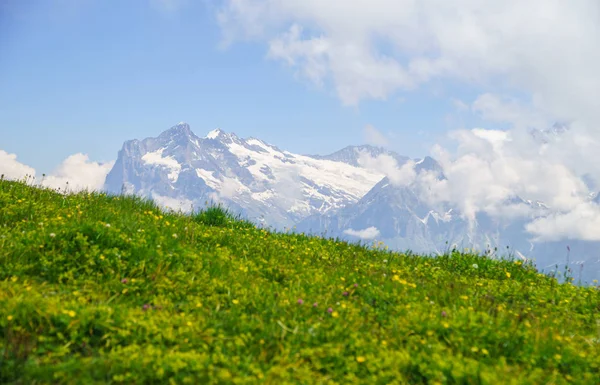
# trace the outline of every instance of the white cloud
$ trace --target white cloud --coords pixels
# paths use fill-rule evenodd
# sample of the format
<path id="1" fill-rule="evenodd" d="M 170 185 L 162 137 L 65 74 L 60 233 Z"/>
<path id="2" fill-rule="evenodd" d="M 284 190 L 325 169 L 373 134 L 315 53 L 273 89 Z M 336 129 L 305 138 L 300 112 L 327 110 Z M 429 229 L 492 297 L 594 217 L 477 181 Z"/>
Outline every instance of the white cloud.
<path id="1" fill-rule="evenodd" d="M 23 179 L 27 175 L 31 176 L 35 176 L 35 170 L 32 168 L 19 162 L 17 158 L 16 154 L 10 154 L 0 149 L 0 174 L 3 174 L 5 179 L 13 179 L 11 180 Z"/>
<path id="2" fill-rule="evenodd" d="M 358 161 L 361 166 L 383 174 L 388 177 L 391 183 L 400 187 L 409 185 L 414 182 L 416 176 L 415 165 L 414 161 L 410 160 L 400 166 L 399 166 L 395 158 L 387 154 L 382 154 L 376 157 L 373 157 L 366 152 L 362 152 L 359 156 Z"/>
<path id="3" fill-rule="evenodd" d="M 106 176 L 114 164 L 114 162 L 103 163 L 93 162 L 90 161 L 88 155 L 79 153 L 70 156 L 63 161 L 51 174 L 44 179 L 43 185 L 54 188 L 59 188 L 64 189 L 68 181 L 68 190 L 72 191 L 87 190 L 100 190 L 103 188 Z"/>
<path id="4" fill-rule="evenodd" d="M 375 58 L 370 55 L 367 47 L 351 42 L 340 43 L 324 36 L 302 39 L 302 28 L 294 23 L 287 32 L 269 41 L 269 57 L 285 61 L 288 65 L 297 68 L 297 72 L 319 86 L 323 85 L 326 80 L 332 80 L 339 97 L 345 105 L 353 105 L 363 98 L 367 98 L 384 100 L 398 88 L 414 88 L 415 80 L 407 70 L 394 60 L 386 58 Z"/>
<path id="5" fill-rule="evenodd" d="M 600 67 L 600 54 L 596 48 L 600 45 L 600 4 L 595 0 L 582 0 L 575 2 L 536 0 L 479 1 L 461 0 L 450 2 L 442 0 L 359 0 L 350 2 L 343 0 L 318 1 L 314 0 L 226 0 L 218 16 L 225 40 L 256 39 L 268 43 L 270 57 L 284 61 L 316 84 L 331 83 L 342 101 L 347 104 L 355 104 L 364 98 L 385 99 L 397 90 L 411 89 L 434 78 L 452 78 L 485 85 L 495 82 L 530 93 L 540 108 L 566 118 L 598 114 L 591 107 L 589 96 L 597 95 L 600 83 L 597 72 Z"/>
<path id="6" fill-rule="evenodd" d="M 364 136 L 367 143 L 375 146 L 384 147 L 388 145 L 389 141 L 384 134 L 383 134 L 372 125 L 367 125 L 364 130 Z"/>
<path id="7" fill-rule="evenodd" d="M 175 210 L 173 211 L 188 213 L 192 211 L 193 207 L 193 201 L 185 198 L 174 198 L 160 195 L 153 192 L 152 194 L 152 198 L 158 205 L 168 209 Z"/>
<path id="8" fill-rule="evenodd" d="M 538 218 L 527 225 L 527 230 L 536 235 L 535 241 L 553 241 L 565 239 L 577 239 L 591 241 L 600 241 L 600 205 L 586 202 L 578 205 L 571 211 L 564 213 L 559 213 L 543 218 Z"/>
<path id="9" fill-rule="evenodd" d="M 91 162 L 87 155 L 79 153 L 70 156 L 63 161 L 50 175 L 44 176 L 36 175 L 35 169 L 21 163 L 16 160 L 16 155 L 6 153 L 0 149 L 0 174 L 5 174 L 5 178 L 15 180 L 24 178 L 25 174 L 36 177 L 36 182 L 51 188 L 59 188 L 64 191 L 68 187 L 68 191 L 92 190 L 101 190 L 105 182 L 106 176 L 112 167 L 114 162 L 103 163 Z"/>
<path id="10" fill-rule="evenodd" d="M 564 165 L 552 150 L 557 143 L 553 143 L 548 147 L 533 144 L 533 137 L 515 137 L 515 131 L 508 132 L 492 130 L 475 129 L 457 131 L 452 134 L 459 143 L 457 151 L 454 155 L 438 146 L 434 150 L 434 154 L 443 168 L 447 179 L 442 181 L 428 180 L 427 192 L 432 200 L 451 202 L 459 207 L 467 217 L 473 219 L 478 211 L 501 214 L 505 200 L 517 195 L 525 199 L 543 202 L 555 210 L 566 211 L 571 210 L 583 201 L 588 193 L 586 186 L 578 175 Z M 523 211 L 522 215 L 527 215 L 528 211 Z"/>
<path id="11" fill-rule="evenodd" d="M 345 234 L 356 237 L 366 240 L 373 239 L 380 236 L 380 234 L 379 230 L 375 227 L 372 226 L 362 230 L 358 230 L 348 229 L 344 230 L 344 234 Z"/>

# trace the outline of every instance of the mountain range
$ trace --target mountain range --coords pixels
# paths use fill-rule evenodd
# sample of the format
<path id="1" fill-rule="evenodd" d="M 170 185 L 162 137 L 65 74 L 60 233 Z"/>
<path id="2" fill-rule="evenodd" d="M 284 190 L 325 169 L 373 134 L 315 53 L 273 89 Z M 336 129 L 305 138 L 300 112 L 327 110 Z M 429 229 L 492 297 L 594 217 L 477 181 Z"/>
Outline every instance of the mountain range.
<path id="1" fill-rule="evenodd" d="M 435 178 L 445 179 L 442 168 L 431 156 L 414 160 L 385 149 L 368 145 L 350 146 L 329 155 L 301 155 L 282 150 L 257 138 L 242 138 L 218 129 L 202 137 L 195 135 L 188 124 L 181 122 L 157 137 L 125 142 L 112 169 L 106 177 L 105 188 L 108 192 L 134 194 L 150 198 L 164 206 L 185 211 L 195 210 L 218 202 L 233 212 L 264 226 L 277 230 L 297 231 L 361 242 L 380 241 L 392 249 L 432 254 L 442 253 L 455 246 L 473 248 L 497 257 L 508 252 L 519 258 L 535 260 L 537 266 L 547 271 L 564 264 L 567 256 L 566 242 L 531 243 L 524 225 L 534 217 L 548 215 L 549 209 L 541 202 L 532 202 L 515 195 L 509 203 L 529 206 L 532 217 L 507 222 L 499 221 L 482 212 L 469 221 L 456 207 L 430 204 L 419 189 L 409 184 L 397 183 L 383 172 L 375 160 L 384 159 L 398 168 L 408 165 L 416 174 L 427 173 Z M 572 257 L 569 264 L 576 278 L 589 281 L 600 277 L 600 242 L 568 241 Z M 598 195 L 589 198 L 599 203 Z"/>

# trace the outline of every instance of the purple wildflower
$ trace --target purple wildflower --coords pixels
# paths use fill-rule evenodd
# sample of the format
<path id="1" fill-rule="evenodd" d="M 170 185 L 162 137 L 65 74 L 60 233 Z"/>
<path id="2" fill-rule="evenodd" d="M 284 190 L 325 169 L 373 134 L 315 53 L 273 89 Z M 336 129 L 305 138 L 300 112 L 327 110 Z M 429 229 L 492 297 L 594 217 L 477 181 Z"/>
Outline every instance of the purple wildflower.
<path id="1" fill-rule="evenodd" d="M 343 294 L 343 296 L 347 296 L 350 294 L 346 291 L 344 291 Z"/>
<path id="2" fill-rule="evenodd" d="M 357 282 L 356 284 L 355 282 L 354 287 L 357 288 L 358 286 Z"/>
<path id="3" fill-rule="evenodd" d="M 128 279 L 127 278 L 123 278 L 121 281 L 121 283 L 126 284 L 128 283 Z"/>
<path id="4" fill-rule="evenodd" d="M 301 299 L 298 299 L 297 302 L 300 306 L 301 305 L 305 302 Z"/>
<path id="5" fill-rule="evenodd" d="M 327 309 L 328 314 L 329 313 L 332 313 L 333 311 L 333 310 L 331 307 Z"/>
<path id="6" fill-rule="evenodd" d="M 149 309 L 150 307 L 150 305 L 148 304 L 144 304 L 142 307 L 143 310 L 145 311 Z"/>
<path id="7" fill-rule="evenodd" d="M 444 311 L 442 311 L 441 314 L 442 317 L 447 317 L 447 313 Z"/>
<path id="8" fill-rule="evenodd" d="M 316 301 L 312 306 L 316 308 L 318 305 L 318 304 Z"/>

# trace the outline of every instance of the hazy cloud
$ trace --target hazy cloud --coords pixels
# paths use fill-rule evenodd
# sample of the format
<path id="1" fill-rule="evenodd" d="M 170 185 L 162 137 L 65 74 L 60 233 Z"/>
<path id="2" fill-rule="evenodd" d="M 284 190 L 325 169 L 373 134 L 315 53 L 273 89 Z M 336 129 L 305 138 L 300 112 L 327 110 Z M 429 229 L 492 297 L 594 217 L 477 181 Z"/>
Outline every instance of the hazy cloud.
<path id="1" fill-rule="evenodd" d="M 360 238 L 360 239 L 367 240 L 373 239 L 380 236 L 380 232 L 377 228 L 372 226 L 362 230 L 358 230 L 348 229 L 344 230 L 344 234 Z"/>
<path id="2" fill-rule="evenodd" d="M 527 231 L 536 235 L 535 241 L 553 241 L 565 239 L 578 239 L 590 241 L 600 241 L 600 205 L 587 202 L 578 205 L 573 209 L 565 213 L 558 213 L 542 218 L 536 219 L 527 225 Z"/>
<path id="3" fill-rule="evenodd" d="M 364 152 L 359 155 L 358 162 L 363 167 L 384 174 L 390 181 L 393 184 L 400 187 L 409 185 L 414 182 L 416 177 L 415 162 L 410 160 L 400 166 L 398 164 L 395 158 L 387 154 L 382 154 L 376 157 L 372 157 L 369 153 Z"/>
<path id="4" fill-rule="evenodd" d="M 481 116 L 485 120 L 492 122 L 501 122 L 510 123 L 515 127 L 521 128 L 536 127 L 542 127 L 549 126 L 551 123 L 546 115 L 538 111 L 533 107 L 526 107 L 522 101 L 506 96 L 503 97 L 489 93 L 485 93 L 477 97 L 471 107 L 473 111 Z"/>

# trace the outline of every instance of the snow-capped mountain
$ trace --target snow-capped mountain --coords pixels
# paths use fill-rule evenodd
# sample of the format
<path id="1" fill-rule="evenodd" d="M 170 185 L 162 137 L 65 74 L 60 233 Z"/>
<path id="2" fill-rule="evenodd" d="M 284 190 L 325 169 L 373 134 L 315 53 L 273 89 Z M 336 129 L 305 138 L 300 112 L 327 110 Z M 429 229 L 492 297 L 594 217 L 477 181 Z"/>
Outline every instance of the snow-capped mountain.
<path id="1" fill-rule="evenodd" d="M 113 168 L 107 177 L 106 187 L 109 192 L 126 192 L 151 197 L 160 203 L 189 209 L 192 204 L 196 207 L 202 207 L 208 201 L 218 201 L 247 217 L 277 228 L 290 227 L 306 217 L 339 209 L 357 201 L 385 176 L 378 172 L 361 167 L 354 161 L 362 153 L 379 153 L 383 151 L 366 146 L 344 149 L 345 160 L 336 160 L 340 157 L 334 153 L 329 157 L 310 157 L 281 150 L 256 138 L 241 139 L 234 134 L 218 130 L 211 131 L 206 137 L 197 137 L 186 123 L 180 123 L 155 138 L 128 141 L 124 145 Z M 398 154 L 392 155 L 404 161 Z"/>

